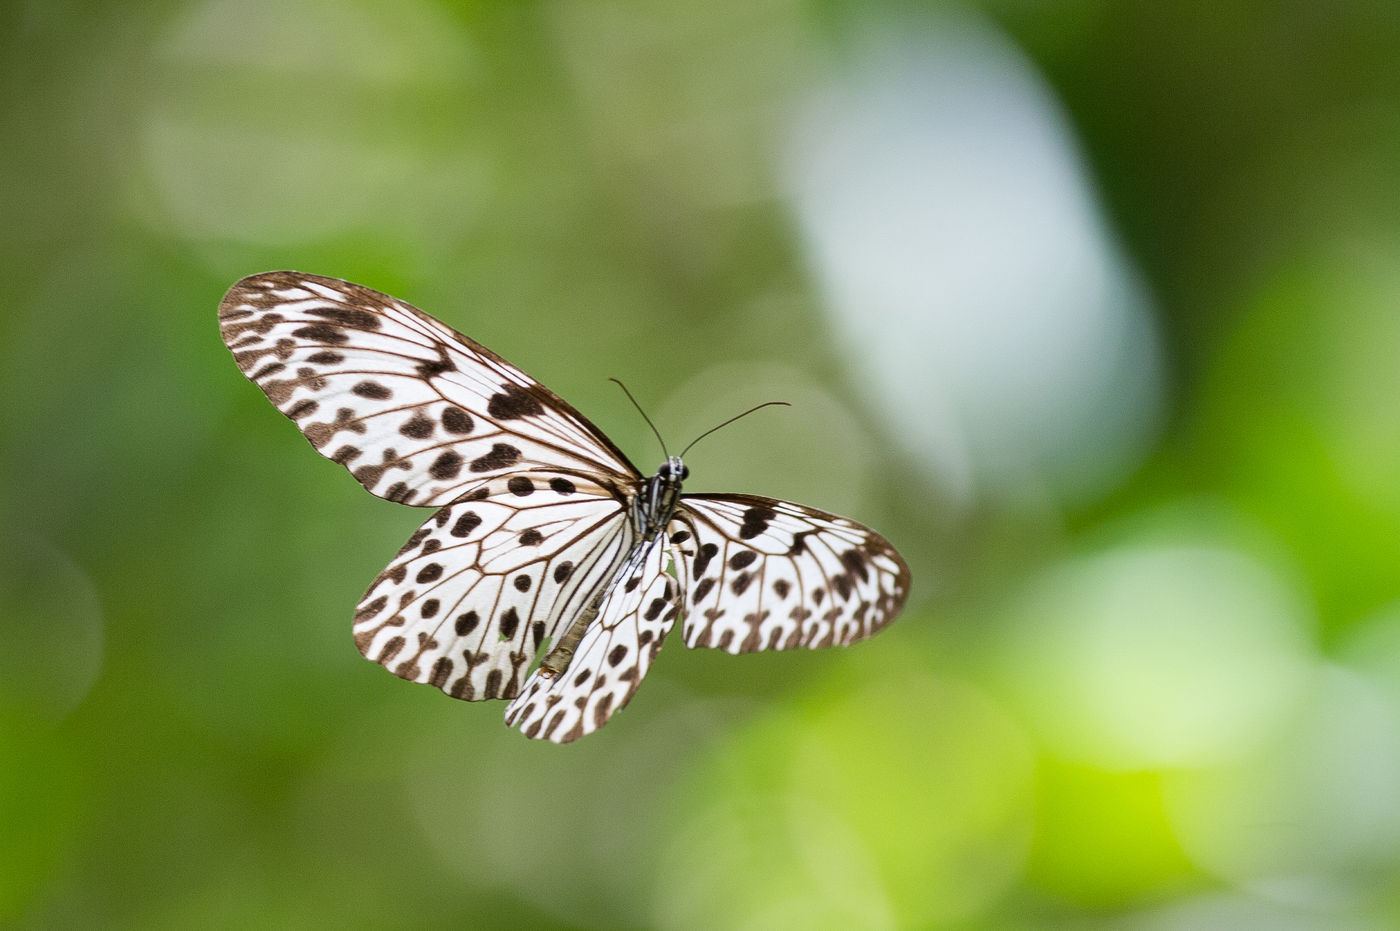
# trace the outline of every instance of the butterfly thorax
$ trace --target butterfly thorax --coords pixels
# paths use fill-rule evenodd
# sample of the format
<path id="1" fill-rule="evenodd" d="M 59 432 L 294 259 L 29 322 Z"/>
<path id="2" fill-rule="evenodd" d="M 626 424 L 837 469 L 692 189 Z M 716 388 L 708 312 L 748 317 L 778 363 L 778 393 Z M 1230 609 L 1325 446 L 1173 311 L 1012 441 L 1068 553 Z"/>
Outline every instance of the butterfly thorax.
<path id="1" fill-rule="evenodd" d="M 655 475 L 646 480 L 639 493 L 632 498 L 629 513 L 634 529 L 645 541 L 652 541 L 666 528 L 679 500 L 683 480 L 688 476 L 688 469 L 679 457 L 670 456 L 660 465 Z"/>
<path id="2" fill-rule="evenodd" d="M 641 540 L 630 553 L 618 578 L 631 577 L 635 564 L 640 564 L 653 543 L 666 527 L 679 501 L 682 482 L 688 475 L 688 469 L 679 457 L 670 456 L 659 467 L 657 473 L 645 481 L 639 492 L 630 499 L 628 514 L 632 525 Z M 610 588 L 601 588 L 544 657 L 540 665 L 540 675 L 550 679 L 560 676 L 569 666 L 576 650 L 587 630 L 597 617 Z"/>

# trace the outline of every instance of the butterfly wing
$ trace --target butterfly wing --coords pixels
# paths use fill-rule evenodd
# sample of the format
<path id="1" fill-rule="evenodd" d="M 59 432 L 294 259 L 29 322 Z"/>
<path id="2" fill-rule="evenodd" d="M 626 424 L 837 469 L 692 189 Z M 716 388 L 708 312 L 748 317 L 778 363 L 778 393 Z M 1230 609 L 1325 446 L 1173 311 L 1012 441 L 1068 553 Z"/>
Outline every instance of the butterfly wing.
<path id="1" fill-rule="evenodd" d="M 679 611 L 680 587 L 665 570 L 669 557 L 660 539 L 638 549 L 617 574 L 616 583 L 602 601 L 598 615 L 587 629 L 567 669 L 555 676 L 540 668 L 531 675 L 519 697 L 506 710 L 506 724 L 519 728 L 526 736 L 565 744 L 601 728 L 615 712 L 625 706 L 638 688 Z"/>
<path id="2" fill-rule="evenodd" d="M 544 640 L 554 640 L 617 575 L 634 546 L 635 534 L 619 500 L 603 485 L 540 470 L 490 479 L 432 517 L 418 529 L 366 592 L 355 613 L 355 641 L 362 653 L 404 679 L 433 685 L 456 698 L 471 700 L 515 697 Z"/>
<path id="3" fill-rule="evenodd" d="M 770 498 L 746 495 L 684 495 L 671 525 L 671 543 L 685 552 L 677 561 L 685 599 L 684 640 L 691 647 L 715 647 L 735 654 L 762 650 L 845 645 L 871 636 L 895 618 L 905 604 L 910 582 L 909 567 L 891 544 L 873 530 L 836 515 Z"/>
<path id="4" fill-rule="evenodd" d="M 376 291 L 341 280 L 285 271 L 253 275 L 232 286 L 219 309 L 222 336 L 240 368 L 287 417 L 291 418 L 322 455 L 345 466 L 366 489 L 381 497 L 417 506 L 444 506 L 491 477 L 537 468 L 615 477 L 625 485 L 641 477 L 617 446 L 562 398 L 489 350 L 406 303 Z"/>

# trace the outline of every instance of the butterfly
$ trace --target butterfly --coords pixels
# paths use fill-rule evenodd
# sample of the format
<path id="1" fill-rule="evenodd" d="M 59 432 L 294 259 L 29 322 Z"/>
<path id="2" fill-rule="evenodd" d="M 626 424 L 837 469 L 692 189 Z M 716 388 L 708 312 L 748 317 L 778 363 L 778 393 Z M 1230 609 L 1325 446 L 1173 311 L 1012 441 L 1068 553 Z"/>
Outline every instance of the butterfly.
<path id="1" fill-rule="evenodd" d="M 405 680 L 427 683 L 463 700 L 507 699 L 505 720 L 527 736 L 565 744 L 600 728 L 631 699 L 674 623 L 681 619 L 685 644 L 735 653 L 849 644 L 877 633 L 902 611 L 910 584 L 909 566 L 885 538 L 856 522 L 786 501 L 743 494 L 681 494 L 689 468 L 670 454 L 651 477 L 644 476 L 605 434 L 563 399 L 495 353 L 403 301 L 346 281 L 281 270 L 245 277 L 231 288 L 218 308 L 222 336 L 239 367 L 302 432 L 320 454 L 344 466 L 371 494 L 404 504 L 438 509 L 408 540 L 363 596 L 354 615 L 354 640 L 361 653 Z"/>

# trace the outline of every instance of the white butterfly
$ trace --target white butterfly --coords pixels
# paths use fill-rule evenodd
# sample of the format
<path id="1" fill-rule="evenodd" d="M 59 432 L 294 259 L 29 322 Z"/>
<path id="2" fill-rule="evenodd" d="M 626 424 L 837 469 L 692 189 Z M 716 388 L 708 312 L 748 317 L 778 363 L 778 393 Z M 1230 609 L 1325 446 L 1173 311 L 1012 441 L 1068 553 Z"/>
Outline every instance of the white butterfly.
<path id="1" fill-rule="evenodd" d="M 222 335 L 241 369 L 326 457 L 343 465 L 373 494 L 405 504 L 441 508 L 417 530 L 360 600 L 353 627 L 359 651 L 404 679 L 431 684 L 461 700 L 510 699 L 505 721 L 531 737 L 566 743 L 599 728 L 632 697 L 676 618 L 684 617 L 684 642 L 736 652 L 849 644 L 879 631 L 901 611 L 911 582 L 908 566 L 887 540 L 858 523 L 792 503 L 752 495 L 681 495 L 687 467 L 671 455 L 649 479 L 643 476 L 609 438 L 564 400 L 494 353 L 406 303 L 353 283 L 294 272 L 268 272 L 238 281 L 219 305 Z"/>

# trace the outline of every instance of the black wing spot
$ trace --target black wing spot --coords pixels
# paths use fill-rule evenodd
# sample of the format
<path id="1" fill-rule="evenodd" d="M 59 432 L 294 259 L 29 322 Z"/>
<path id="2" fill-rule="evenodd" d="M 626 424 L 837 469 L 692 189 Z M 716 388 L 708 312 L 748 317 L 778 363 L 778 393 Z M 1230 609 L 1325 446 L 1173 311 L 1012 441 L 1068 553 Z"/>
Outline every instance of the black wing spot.
<path id="1" fill-rule="evenodd" d="M 737 570 L 741 569 L 753 563 L 757 558 L 757 553 L 751 550 L 741 550 L 729 558 L 728 565 L 730 569 Z"/>
<path id="2" fill-rule="evenodd" d="M 444 429 L 449 433 L 457 435 L 465 435 L 470 433 L 475 425 L 472 419 L 463 409 L 453 406 L 448 406 L 443 411 L 440 418 Z"/>
<path id="3" fill-rule="evenodd" d="M 555 582 L 561 584 L 571 575 L 573 568 L 573 563 L 569 561 L 564 561 L 557 566 L 553 572 L 553 578 Z"/>
<path id="4" fill-rule="evenodd" d="M 771 521 L 777 515 L 773 509 L 765 507 L 750 507 L 743 513 L 743 522 L 739 532 L 740 538 L 746 540 L 759 536 L 767 530 Z"/>
<path id="5" fill-rule="evenodd" d="M 355 395 L 375 400 L 386 400 L 392 398 L 393 394 L 389 388 L 373 380 L 365 380 L 355 385 L 351 390 Z"/>
<path id="6" fill-rule="evenodd" d="M 524 546 L 536 546 L 543 542 L 544 538 L 543 534 L 538 530 L 534 528 L 529 528 L 521 533 L 518 538 L 518 542 Z"/>
<path id="7" fill-rule="evenodd" d="M 502 392 L 493 395 L 489 400 L 487 410 L 488 415 L 498 421 L 524 418 L 544 413 L 544 408 L 536 398 L 517 385 L 513 384 L 502 385 Z"/>
<path id="8" fill-rule="evenodd" d="M 495 443 L 489 452 L 472 461 L 469 467 L 470 471 L 478 473 L 492 471 L 510 467 L 519 462 L 522 456 L 521 451 L 517 448 L 504 443 Z"/>
<path id="9" fill-rule="evenodd" d="M 416 366 L 417 373 L 424 379 L 430 379 L 441 375 L 447 372 L 456 371 L 456 367 L 443 352 L 441 358 L 434 360 L 425 360 Z"/>
<path id="10" fill-rule="evenodd" d="M 380 330 L 381 320 L 379 315 L 365 309 L 346 307 L 336 307 L 316 306 L 310 308 L 306 311 L 309 315 L 321 317 L 340 325 L 367 330 Z"/>
<path id="11" fill-rule="evenodd" d="M 438 580 L 443 575 L 443 566 L 438 563 L 430 563 L 421 568 L 415 578 L 417 583 L 424 584 Z"/>
<path id="12" fill-rule="evenodd" d="M 474 630 L 478 625 L 480 619 L 476 611 L 470 611 L 458 616 L 455 622 L 454 629 L 459 636 L 465 636 Z"/>
<path id="13" fill-rule="evenodd" d="M 429 471 L 432 476 L 439 480 L 450 480 L 456 478 L 460 474 L 464 458 L 457 452 L 453 450 L 446 450 L 431 464 Z"/>
<path id="14" fill-rule="evenodd" d="M 865 554 L 855 549 L 850 549 L 842 553 L 840 557 L 841 562 L 846 568 L 849 575 L 857 577 L 863 582 L 868 581 L 869 575 L 866 565 L 867 558 Z"/>
<path id="15" fill-rule="evenodd" d="M 422 604 L 420 608 L 420 614 L 423 618 L 428 619 L 436 616 L 440 608 L 440 603 L 438 599 L 427 599 Z"/>
<path id="16" fill-rule="evenodd" d="M 533 483 L 528 477 L 522 476 L 514 476 L 508 480 L 507 485 L 508 490 L 513 494 L 520 497 L 525 497 L 531 495 L 535 489 Z"/>
<path id="17" fill-rule="evenodd" d="M 348 335 L 339 327 L 326 323 L 316 323 L 303 326 L 293 331 L 292 335 L 305 341 L 339 345 L 346 343 L 349 339 Z"/>
<path id="18" fill-rule="evenodd" d="M 467 511 L 460 515 L 449 532 L 453 537 L 465 538 L 477 527 L 481 525 L 483 519 L 473 511 Z"/>
<path id="19" fill-rule="evenodd" d="M 549 484 L 552 490 L 561 495 L 568 495 L 573 493 L 577 490 L 575 484 L 566 478 L 557 477 L 550 480 Z"/>
<path id="20" fill-rule="evenodd" d="M 520 619 L 516 610 L 513 606 L 506 609 L 501 616 L 500 625 L 500 640 L 512 640 L 517 630 Z"/>
<path id="21" fill-rule="evenodd" d="M 419 411 L 410 419 L 401 425 L 398 432 L 403 435 L 415 439 L 425 439 L 431 436 L 435 428 L 434 422 Z"/>
<path id="22" fill-rule="evenodd" d="M 310 399 L 306 399 L 301 401 L 286 411 L 286 415 L 295 420 L 313 413 L 319 408 L 319 402 Z"/>
<path id="23" fill-rule="evenodd" d="M 718 552 L 718 546 L 713 543 L 707 543 L 702 545 L 695 559 L 693 567 L 693 575 L 697 578 L 703 577 L 710 563 Z"/>

